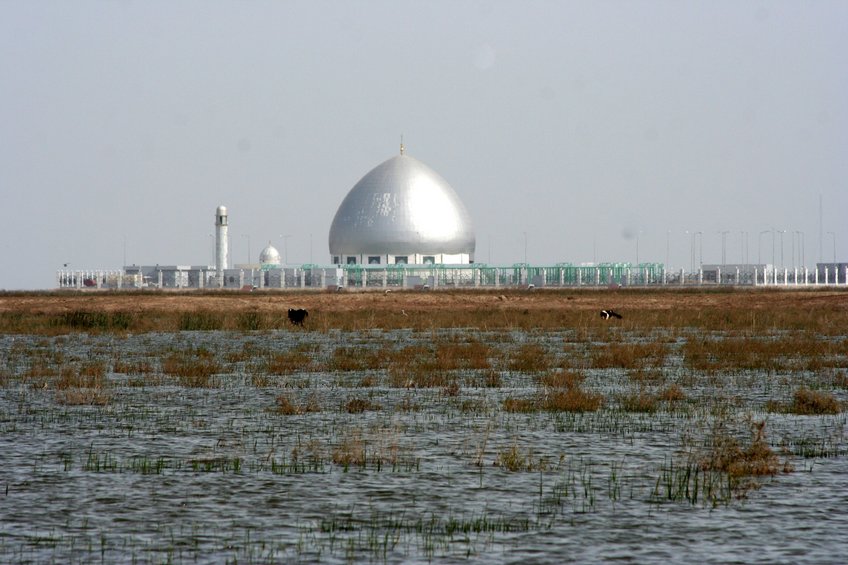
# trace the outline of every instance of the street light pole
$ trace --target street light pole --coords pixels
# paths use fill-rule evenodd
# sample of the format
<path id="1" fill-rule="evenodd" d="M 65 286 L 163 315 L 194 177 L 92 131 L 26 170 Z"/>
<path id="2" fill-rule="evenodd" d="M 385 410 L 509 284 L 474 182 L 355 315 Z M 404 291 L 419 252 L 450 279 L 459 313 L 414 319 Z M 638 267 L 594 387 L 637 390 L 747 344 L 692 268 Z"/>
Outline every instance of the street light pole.
<path id="1" fill-rule="evenodd" d="M 690 234 L 690 272 L 694 272 L 694 241 L 695 233 L 688 230 L 687 229 L 685 233 Z"/>
<path id="2" fill-rule="evenodd" d="M 247 264 L 249 265 L 251 261 L 250 260 L 251 255 L 250 250 L 250 235 L 246 234 L 242 234 L 242 238 L 243 237 L 247 238 Z"/>
<path id="3" fill-rule="evenodd" d="M 770 230 L 763 230 L 759 232 L 758 243 L 758 263 L 762 265 L 761 252 L 761 243 L 762 235 L 769 233 Z"/>
<path id="4" fill-rule="evenodd" d="M 836 262 L 836 235 L 834 231 L 828 231 L 826 234 L 831 235 L 833 244 L 833 260 L 832 258 L 834 265 Z"/>
<path id="5" fill-rule="evenodd" d="M 523 233 L 522 231 L 524 238 L 524 263 L 526 266 L 527 262 L 527 233 L 525 230 Z"/>
<path id="6" fill-rule="evenodd" d="M 636 233 L 636 265 L 638 268 L 639 262 L 639 243 L 640 233 L 638 230 Z"/>
<path id="7" fill-rule="evenodd" d="M 799 256 L 802 269 L 806 267 L 805 246 L 806 248 L 805 241 L 805 231 L 799 231 L 799 243 L 800 245 Z"/>
<path id="8" fill-rule="evenodd" d="M 772 266 L 776 268 L 775 253 L 775 239 L 774 235 L 775 231 L 774 228 L 771 228 L 772 242 Z"/>
<path id="9" fill-rule="evenodd" d="M 703 247 L 703 232 L 699 231 L 695 233 L 700 237 L 698 238 L 699 244 L 698 267 L 700 268 L 703 264 L 703 253 L 702 255 Z"/>
<path id="10" fill-rule="evenodd" d="M 287 240 L 292 236 L 290 235 L 282 235 L 282 233 L 279 237 L 283 239 L 284 243 L 284 264 L 288 265 L 287 244 Z"/>
<path id="11" fill-rule="evenodd" d="M 726 265 L 726 237 L 729 232 L 729 230 L 725 230 L 718 232 L 721 234 L 722 238 L 722 265 Z"/>
<path id="12" fill-rule="evenodd" d="M 784 264 L 784 256 L 783 252 L 784 248 L 783 243 L 783 235 L 788 230 L 777 230 L 780 235 L 780 253 L 781 263 L 780 265 L 782 269 L 785 265 Z"/>

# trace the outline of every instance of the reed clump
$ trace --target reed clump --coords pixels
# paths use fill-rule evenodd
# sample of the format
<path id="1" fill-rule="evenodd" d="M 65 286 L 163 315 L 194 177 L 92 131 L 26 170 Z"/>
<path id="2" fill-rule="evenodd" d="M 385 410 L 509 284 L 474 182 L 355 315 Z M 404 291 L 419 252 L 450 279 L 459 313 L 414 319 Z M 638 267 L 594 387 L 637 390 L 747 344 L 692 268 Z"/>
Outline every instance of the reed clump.
<path id="1" fill-rule="evenodd" d="M 30 364 L 23 375 L 26 379 L 40 379 L 44 377 L 50 377 L 55 376 L 58 372 L 60 370 L 43 359 L 37 359 Z"/>
<path id="2" fill-rule="evenodd" d="M 214 381 L 212 377 L 223 372 L 223 367 L 214 357 L 206 355 L 201 352 L 200 354 L 174 353 L 163 359 L 161 363 L 163 373 L 178 377 L 182 386 L 193 388 L 203 388 L 212 386 Z"/>
<path id="3" fill-rule="evenodd" d="M 726 433 L 716 433 L 710 438 L 707 453 L 700 459 L 700 466 L 705 471 L 720 471 L 735 479 L 748 476 L 775 475 L 781 468 L 777 455 L 771 448 L 765 438 L 765 421 L 758 421 L 751 424 L 752 436 L 751 444 L 743 447 L 736 438 Z M 783 466 L 784 471 L 790 470 L 788 464 Z"/>
<path id="4" fill-rule="evenodd" d="M 550 368 L 554 364 L 551 356 L 545 348 L 537 344 L 523 344 L 516 352 L 509 351 L 505 354 L 504 364 L 508 370 L 518 372 L 527 372 L 527 373 L 544 371 Z"/>
<path id="5" fill-rule="evenodd" d="M 308 371 L 312 363 L 312 357 L 301 351 L 293 350 L 292 351 L 277 353 L 268 357 L 261 369 L 268 374 L 273 375 L 286 375 L 298 372 Z"/>
<path id="6" fill-rule="evenodd" d="M 465 368 L 479 370 L 491 368 L 490 357 L 492 356 L 491 347 L 475 340 L 468 343 L 438 343 L 435 354 L 438 366 L 443 370 L 452 370 Z"/>
<path id="7" fill-rule="evenodd" d="M 835 388 L 848 389 L 848 371 L 843 370 L 835 373 L 832 378 L 832 384 Z"/>
<path id="8" fill-rule="evenodd" d="M 313 395 L 306 398 L 304 402 L 300 403 L 293 402 L 289 394 L 282 394 L 276 397 L 276 403 L 273 412 L 284 415 L 300 415 L 310 413 L 316 413 L 322 410 L 317 398 Z"/>
<path id="9" fill-rule="evenodd" d="M 378 403 L 366 398 L 354 397 L 349 399 L 345 405 L 345 410 L 351 414 L 357 414 L 369 411 L 381 410 L 382 406 Z"/>
<path id="10" fill-rule="evenodd" d="M 153 366 L 150 362 L 145 360 L 129 361 L 122 359 L 117 359 L 113 362 L 112 369 L 113 373 L 118 373 L 130 375 L 141 375 L 148 374 L 153 372 Z"/>
<path id="11" fill-rule="evenodd" d="M 224 325 L 224 312 L 206 311 L 201 311 L 185 312 L 180 315 L 178 328 L 182 331 L 210 331 L 223 329 Z"/>
<path id="12" fill-rule="evenodd" d="M 647 343 L 610 343 L 594 348 L 591 358 L 592 366 L 599 369 L 614 368 L 637 369 L 647 367 L 662 367 L 668 352 L 667 344 L 659 342 L 649 342 Z"/>
<path id="13" fill-rule="evenodd" d="M 503 408 L 506 412 L 517 413 L 527 413 L 539 411 L 539 403 L 534 399 L 528 399 L 507 397 L 503 402 Z"/>
<path id="14" fill-rule="evenodd" d="M 67 366 L 62 368 L 59 379 L 55 382 L 56 394 L 56 400 L 59 404 L 72 405 L 88 405 L 103 406 L 109 403 L 112 397 L 111 385 L 106 377 L 105 365 L 101 363 L 90 363 L 79 367 Z"/>
<path id="15" fill-rule="evenodd" d="M 546 387 L 553 388 L 574 388 L 580 386 L 585 379 L 585 375 L 579 372 L 568 370 L 554 370 L 542 374 L 539 378 L 539 384 Z"/>
<path id="16" fill-rule="evenodd" d="M 631 394 L 624 394 L 619 397 L 619 404 L 622 410 L 627 412 L 646 413 L 653 413 L 657 411 L 659 407 L 659 400 L 658 396 L 649 393 L 641 389 L 639 392 Z"/>
<path id="17" fill-rule="evenodd" d="M 532 448 L 528 448 L 526 451 L 521 449 L 515 442 L 511 445 L 498 451 L 496 458 L 493 464 L 494 466 L 501 467 L 511 472 L 519 472 L 523 471 L 532 472 L 544 471 L 548 469 L 548 465 L 544 458 L 534 456 Z"/>
<path id="18" fill-rule="evenodd" d="M 844 345 L 838 340 L 826 340 L 810 332 L 775 335 L 768 330 L 754 334 L 744 335 L 727 335 L 720 338 L 708 337 L 687 340 L 682 349 L 685 366 L 697 371 L 710 372 L 722 372 L 744 370 L 773 372 L 799 370 L 817 371 L 823 368 L 837 366 Z"/>
<path id="19" fill-rule="evenodd" d="M 346 435 L 332 450 L 331 459 L 334 463 L 341 466 L 346 470 L 352 466 L 364 467 L 366 463 L 366 443 L 363 439 L 359 431 L 354 430 L 354 432 Z"/>
<path id="20" fill-rule="evenodd" d="M 265 329 L 266 326 L 264 316 L 259 312 L 253 309 L 252 311 L 242 312 L 237 315 L 236 320 L 237 328 L 243 331 L 255 331 Z"/>
<path id="21" fill-rule="evenodd" d="M 813 415 L 836 414 L 840 413 L 843 409 L 842 404 L 837 400 L 833 394 L 820 391 L 816 391 L 805 387 L 801 387 L 794 392 L 792 402 L 787 406 L 786 411 L 790 413 L 802 415 Z"/>
<path id="22" fill-rule="evenodd" d="M 686 395 L 682 388 L 677 384 L 673 384 L 659 392 L 658 397 L 660 400 L 671 403 L 674 402 L 681 402 L 686 400 Z"/>
<path id="23" fill-rule="evenodd" d="M 582 412 L 593 412 L 598 410 L 604 405 L 604 398 L 601 394 L 583 390 L 578 386 L 574 386 L 564 391 L 560 390 L 556 390 L 547 395 L 542 404 L 542 408 L 547 411 Z"/>
<path id="24" fill-rule="evenodd" d="M 134 324 L 134 317 L 132 313 L 120 311 L 114 312 L 79 310 L 62 313 L 52 319 L 51 324 L 54 328 L 74 331 L 103 332 L 121 330 L 127 330 Z"/>
<path id="25" fill-rule="evenodd" d="M 453 379 L 451 373 L 455 368 L 454 363 L 444 358 L 440 359 L 433 349 L 421 346 L 407 346 L 395 352 L 391 357 L 391 361 L 388 367 L 388 379 L 390 386 L 397 388 L 427 388 L 448 386 Z"/>
<path id="26" fill-rule="evenodd" d="M 541 411 L 558 412 L 593 412 L 599 410 L 604 404 L 604 398 L 601 394 L 584 390 L 578 386 L 566 389 L 552 389 L 545 394 L 541 394 L 534 398 L 526 399 L 517 399 L 509 397 L 504 400 L 502 405 L 504 410 L 508 412 L 514 412 L 525 413 Z"/>
<path id="27" fill-rule="evenodd" d="M 327 364 L 327 369 L 331 371 L 344 372 L 371 370 L 377 370 L 385 367 L 389 362 L 391 358 L 391 354 L 390 350 L 383 348 L 347 347 L 338 347 L 333 352 Z"/>
<path id="28" fill-rule="evenodd" d="M 460 395 L 461 387 L 458 381 L 454 379 L 444 386 L 442 387 L 441 392 L 443 396 L 448 397 L 456 397 Z"/>
<path id="29" fill-rule="evenodd" d="M 60 376 L 55 385 L 57 390 L 61 390 L 71 388 L 90 388 L 101 387 L 106 384 L 106 376 L 105 365 L 102 363 L 89 363 L 80 367 L 68 366 L 63 367 L 60 373 Z"/>

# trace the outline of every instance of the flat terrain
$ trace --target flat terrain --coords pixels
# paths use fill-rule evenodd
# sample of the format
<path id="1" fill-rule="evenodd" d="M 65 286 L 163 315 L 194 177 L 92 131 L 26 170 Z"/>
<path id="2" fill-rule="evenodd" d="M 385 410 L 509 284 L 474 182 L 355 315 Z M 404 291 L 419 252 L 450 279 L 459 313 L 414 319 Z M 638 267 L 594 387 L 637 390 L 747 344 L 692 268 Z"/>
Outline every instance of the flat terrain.
<path id="1" fill-rule="evenodd" d="M 608 562 L 625 558 L 641 563 L 730 562 L 753 553 L 766 562 L 831 563 L 848 548 L 848 516 L 843 493 L 848 492 L 848 291 L 837 289 L 631 289 L 390 292 L 57 292 L 0 294 L 0 512 L 0 563 L 399 563 Z M 304 327 L 290 325 L 285 312 L 290 307 L 310 310 Z M 625 318 L 603 321 L 597 312 L 613 308 Z"/>
<path id="2" fill-rule="evenodd" d="M 0 313 L 18 312 L 23 313 L 54 314 L 83 310 L 87 311 L 168 312 L 217 311 L 235 313 L 251 311 L 284 313 L 289 307 L 304 308 L 325 313 L 358 311 L 364 309 L 391 312 L 474 311 L 483 308 L 558 311 L 592 311 L 610 307 L 623 313 L 634 310 L 677 310 L 682 312 L 707 309 L 730 310 L 751 309 L 755 310 L 813 308 L 825 311 L 848 311 L 848 290 L 828 288 L 804 290 L 760 289 L 649 290 L 639 289 L 598 290 L 568 289 L 526 291 L 508 290 L 478 290 L 390 291 L 346 291 L 333 293 L 313 291 L 196 292 L 192 291 L 170 292 L 80 292 L 10 293 L 0 294 Z"/>

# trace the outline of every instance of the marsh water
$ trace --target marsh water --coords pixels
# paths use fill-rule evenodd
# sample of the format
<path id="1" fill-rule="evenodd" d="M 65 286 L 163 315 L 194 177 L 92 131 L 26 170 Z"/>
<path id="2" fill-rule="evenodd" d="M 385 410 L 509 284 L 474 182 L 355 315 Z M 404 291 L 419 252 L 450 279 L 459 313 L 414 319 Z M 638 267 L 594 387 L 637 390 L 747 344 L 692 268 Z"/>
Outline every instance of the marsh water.
<path id="1" fill-rule="evenodd" d="M 646 371 L 586 362 L 598 338 L 561 332 L 451 330 L 374 332 L 192 332 L 128 335 L 1 336 L 3 368 L 0 404 L 0 563 L 17 563 L 530 562 L 597 561 L 742 563 L 843 563 L 848 557 L 848 456 L 845 414 L 806 416 L 766 408 L 768 402 L 786 402 L 800 384 L 825 389 L 844 403 L 844 359 L 831 359 L 823 370 L 724 370 L 701 373 L 685 364 L 680 349 L 687 335 L 646 336 L 667 343 L 661 364 Z M 490 357 L 481 365 L 432 368 L 446 378 L 425 387 L 403 376 L 403 359 L 341 366 L 338 353 L 363 358 L 374 351 L 412 348 L 426 356 L 437 343 L 482 343 Z M 746 445 L 759 425 L 780 463 L 776 472 L 739 478 L 706 469 L 697 457 L 718 433 Z M 505 400 L 541 397 L 540 375 L 576 368 L 584 378 L 581 387 L 605 398 L 598 410 L 505 410 Z M 676 383 L 686 397 L 640 409 L 626 408 L 628 395 L 654 392 Z M 543 367 L 515 368 L 508 360 L 530 346 L 549 359 Z M 216 370 L 199 376 L 167 368 L 168 358 L 211 364 Z M 268 360 L 282 352 L 297 353 L 302 365 L 274 371 Z M 644 342 L 646 335 L 608 334 L 616 343 Z M 56 384 L 78 376 L 94 375 L 65 387 Z"/>

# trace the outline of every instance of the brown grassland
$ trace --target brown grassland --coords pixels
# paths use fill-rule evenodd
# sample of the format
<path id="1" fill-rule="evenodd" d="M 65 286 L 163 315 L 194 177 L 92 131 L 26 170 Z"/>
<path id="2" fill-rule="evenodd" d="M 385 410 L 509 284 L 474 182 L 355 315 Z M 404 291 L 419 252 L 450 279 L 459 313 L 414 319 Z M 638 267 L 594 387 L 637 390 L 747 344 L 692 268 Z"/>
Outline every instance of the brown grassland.
<path id="1" fill-rule="evenodd" d="M 0 293 L 0 333 L 60 334 L 78 330 L 91 332 L 106 331 L 250 330 L 291 328 L 285 316 L 289 307 L 308 309 L 307 330 L 326 331 L 333 328 L 352 330 L 407 328 L 422 330 L 435 328 L 522 329 L 580 328 L 595 324 L 600 309 L 613 308 L 623 314 L 625 319 L 612 322 L 625 329 L 694 327 L 715 330 L 801 330 L 830 335 L 844 332 L 848 324 L 848 289 L 823 288 L 819 289 L 632 289 L 613 290 L 563 289 L 434 290 L 430 291 L 349 291 L 334 293 L 318 291 L 168 291 L 14 292 Z M 599 352 L 596 364 L 620 363 L 622 355 L 634 358 L 634 366 L 652 365 L 663 352 L 661 346 Z M 743 363 L 748 344 L 741 343 L 737 356 Z"/>

